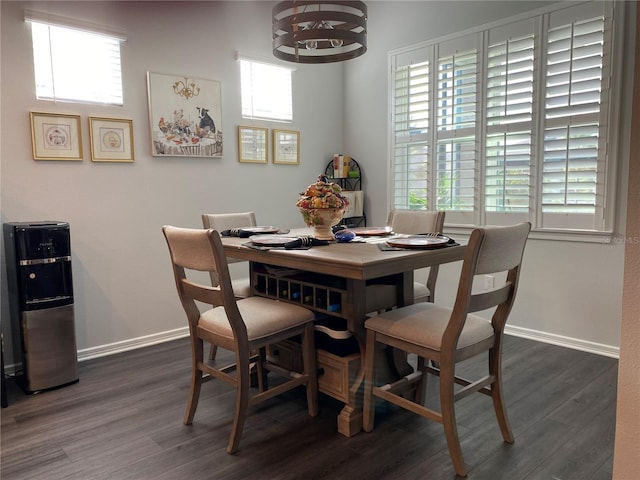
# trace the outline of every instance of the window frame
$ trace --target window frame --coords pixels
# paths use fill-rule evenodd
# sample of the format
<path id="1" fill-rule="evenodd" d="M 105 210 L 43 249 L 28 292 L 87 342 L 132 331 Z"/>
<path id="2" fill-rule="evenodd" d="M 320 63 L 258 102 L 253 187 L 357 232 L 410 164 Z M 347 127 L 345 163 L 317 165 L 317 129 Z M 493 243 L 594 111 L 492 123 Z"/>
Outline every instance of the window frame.
<path id="1" fill-rule="evenodd" d="M 544 106 L 544 70 L 539 67 L 544 60 L 540 56 L 547 46 L 548 19 L 554 14 L 562 15 L 576 5 L 554 5 L 399 49 L 389 52 L 389 105 L 389 164 L 388 209 L 409 208 L 410 202 L 408 191 L 397 203 L 398 188 L 395 183 L 403 165 L 396 163 L 395 150 L 402 150 L 402 144 L 396 142 L 396 130 L 398 123 L 395 110 L 396 66 L 411 65 L 418 59 L 429 60 L 428 68 L 433 76 L 437 75 L 438 64 L 443 55 L 438 55 L 438 46 L 447 42 L 459 42 L 466 36 L 477 38 L 479 59 L 477 67 L 478 83 L 478 113 L 475 124 L 476 146 L 474 209 L 465 215 L 457 215 L 457 211 L 447 211 L 446 230 L 458 234 L 468 234 L 475 226 L 516 223 L 529 220 L 533 225 L 531 237 L 559 240 L 610 242 L 614 232 L 615 218 L 620 120 L 616 113 L 620 111 L 624 25 L 624 5 L 613 5 L 614 2 L 590 1 L 581 5 L 593 5 L 605 13 L 605 63 L 609 61 L 608 76 L 603 82 L 609 90 L 603 94 L 606 103 L 599 115 L 600 127 L 606 138 L 600 138 L 600 149 L 606 148 L 601 156 L 605 163 L 604 168 L 598 163 L 598 170 L 603 176 L 599 181 L 601 190 L 597 192 L 599 202 L 593 215 L 594 228 L 576 228 L 543 224 L 541 198 L 543 162 L 542 151 L 545 142 L 538 137 L 544 134 L 544 110 L 538 111 L 540 105 Z M 488 188 L 485 183 L 487 138 L 494 129 L 487 128 L 487 58 L 489 47 L 489 32 L 508 27 L 519 22 L 533 22 L 535 55 L 533 107 L 535 113 L 531 123 L 531 157 L 528 187 L 531 195 L 528 212 L 516 215 L 487 213 L 485 198 Z M 436 115 L 437 93 L 433 87 L 437 82 L 429 80 L 429 129 L 418 132 L 415 140 L 425 139 L 429 157 L 426 173 L 428 193 L 426 209 L 433 209 L 436 204 L 435 151 L 438 145 L 436 125 L 431 116 Z M 508 124 L 504 130 L 511 131 Z"/>
<path id="2" fill-rule="evenodd" d="M 269 61 L 237 54 L 236 58 L 238 62 L 240 72 L 240 79 L 241 113 L 242 118 L 252 121 L 256 120 L 261 121 L 268 121 L 292 124 L 294 119 L 293 102 L 293 73 L 296 69 L 289 66 Z M 265 105 L 274 102 L 273 89 L 269 90 L 268 98 L 258 98 L 258 108 L 263 108 L 267 114 L 256 113 L 256 109 L 254 105 L 253 99 L 257 94 L 258 96 L 263 92 L 253 89 L 251 91 L 251 99 L 245 98 L 245 83 L 247 79 L 243 78 L 243 62 L 247 62 L 248 67 L 261 66 L 269 68 L 280 69 L 289 73 L 289 77 L 288 81 L 283 80 L 276 82 L 276 86 L 281 87 L 284 85 L 288 85 L 288 92 L 281 92 L 281 95 L 285 95 L 289 97 L 288 106 L 288 111 L 283 114 L 281 110 L 278 115 L 278 109 L 274 109 L 271 105 Z"/>
<path id="3" fill-rule="evenodd" d="M 108 90 L 109 95 L 101 98 L 95 97 L 91 98 L 60 95 L 56 93 L 56 81 L 55 65 L 62 69 L 61 62 L 56 60 L 52 54 L 51 33 L 49 33 L 49 51 L 48 58 L 36 59 L 36 44 L 32 45 L 34 56 L 34 76 L 36 96 L 38 100 L 70 103 L 93 104 L 119 106 L 124 106 L 124 93 L 121 45 L 126 39 L 126 35 L 113 29 L 99 25 L 74 19 L 36 11 L 25 9 L 24 14 L 25 22 L 32 24 L 32 41 L 34 38 L 33 23 L 49 29 L 62 29 L 86 36 L 87 40 L 95 41 L 100 38 L 104 38 L 103 48 L 110 50 L 104 54 L 109 55 L 117 51 L 117 58 L 108 64 L 112 67 L 116 66 L 107 77 L 111 81 L 117 81 L 118 85 Z M 38 75 L 38 69 L 44 65 L 37 66 L 40 60 L 46 60 L 49 64 L 51 75 L 49 79 L 51 89 L 50 94 L 39 94 L 38 80 L 42 78 Z M 103 72 L 94 69 L 78 68 L 85 65 L 78 64 L 74 72 L 80 70 L 94 74 L 100 74 L 104 78 Z M 84 81 L 88 86 L 97 83 L 85 77 Z M 102 90 L 104 90 L 104 83 L 97 82 Z M 84 44 L 87 42 L 78 42 Z"/>

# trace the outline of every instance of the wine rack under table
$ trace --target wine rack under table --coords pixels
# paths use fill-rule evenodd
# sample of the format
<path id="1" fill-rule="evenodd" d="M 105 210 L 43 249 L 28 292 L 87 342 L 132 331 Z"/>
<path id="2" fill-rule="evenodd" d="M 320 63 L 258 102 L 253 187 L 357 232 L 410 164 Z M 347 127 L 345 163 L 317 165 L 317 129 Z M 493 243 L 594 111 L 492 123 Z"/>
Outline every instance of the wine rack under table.
<path id="1" fill-rule="evenodd" d="M 253 292 L 258 295 L 298 304 L 317 312 L 341 317 L 343 307 L 346 303 L 347 298 L 346 281 L 339 277 L 287 269 L 260 264 L 254 264 L 253 271 Z"/>
<path id="2" fill-rule="evenodd" d="M 345 318 L 342 306 L 346 304 L 347 299 L 346 282 L 343 278 L 289 269 L 254 263 L 252 269 L 253 291 L 257 295 L 301 305 L 321 315 L 328 315 Z M 346 403 L 349 399 L 349 385 L 353 380 L 360 364 L 360 352 L 343 355 L 339 355 L 318 347 L 317 359 L 319 372 L 318 385 L 321 392 Z M 287 369 L 299 371 L 302 365 L 300 344 L 287 340 L 271 346 L 268 352 L 269 360 Z"/>

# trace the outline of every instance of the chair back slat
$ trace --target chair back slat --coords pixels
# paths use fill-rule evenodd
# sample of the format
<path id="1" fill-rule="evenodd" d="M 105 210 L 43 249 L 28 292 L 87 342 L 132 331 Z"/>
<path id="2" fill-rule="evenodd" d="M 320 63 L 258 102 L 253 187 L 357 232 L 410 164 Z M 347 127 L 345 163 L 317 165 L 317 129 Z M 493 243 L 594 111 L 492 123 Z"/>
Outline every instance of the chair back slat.
<path id="1" fill-rule="evenodd" d="M 185 295 L 194 299 L 195 300 L 206 304 L 215 306 L 224 304 L 221 290 L 217 287 L 212 287 L 196 283 L 185 278 L 181 280 L 182 288 Z"/>
<path id="2" fill-rule="evenodd" d="M 510 295 L 512 291 L 512 286 L 510 282 L 507 282 L 502 287 L 486 292 L 474 294 L 470 297 L 468 309 L 469 312 L 475 312 L 491 308 L 497 305 L 508 301 Z"/>

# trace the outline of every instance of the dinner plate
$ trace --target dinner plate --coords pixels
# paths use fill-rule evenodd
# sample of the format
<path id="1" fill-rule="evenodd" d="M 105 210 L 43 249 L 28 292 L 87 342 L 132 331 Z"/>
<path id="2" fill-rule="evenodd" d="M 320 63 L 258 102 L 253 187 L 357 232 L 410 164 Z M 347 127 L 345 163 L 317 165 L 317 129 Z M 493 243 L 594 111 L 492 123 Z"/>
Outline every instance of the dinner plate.
<path id="1" fill-rule="evenodd" d="M 387 244 L 393 247 L 397 247 L 413 249 L 419 249 L 438 248 L 447 245 L 450 239 L 445 236 L 412 235 L 412 236 L 397 238 L 388 240 Z"/>
<path id="2" fill-rule="evenodd" d="M 273 235 L 252 235 L 249 239 L 253 244 L 261 246 L 283 246 L 287 243 L 298 239 L 298 237 L 285 236 Z"/>
<path id="3" fill-rule="evenodd" d="M 362 236 L 382 236 L 390 234 L 392 232 L 392 228 L 389 226 L 384 227 L 358 227 L 349 229 L 357 235 Z"/>
<path id="4" fill-rule="evenodd" d="M 258 234 L 265 234 L 276 233 L 280 231 L 281 230 L 277 227 L 273 226 L 253 226 L 249 227 L 241 227 L 240 230 L 247 232 Z"/>

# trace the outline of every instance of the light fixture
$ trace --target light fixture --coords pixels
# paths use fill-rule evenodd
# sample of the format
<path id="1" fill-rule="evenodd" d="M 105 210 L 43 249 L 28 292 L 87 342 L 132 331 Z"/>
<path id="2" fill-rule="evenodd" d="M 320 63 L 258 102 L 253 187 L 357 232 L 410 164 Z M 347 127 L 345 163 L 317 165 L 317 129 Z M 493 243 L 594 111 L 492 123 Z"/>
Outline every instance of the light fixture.
<path id="1" fill-rule="evenodd" d="M 365 53 L 367 49 L 367 8 L 363 1 L 282 1 L 273 8 L 272 32 L 274 56 L 280 59 L 297 63 L 308 63 L 313 64 L 337 62 L 355 58 Z"/>
<path id="2" fill-rule="evenodd" d="M 174 93 L 187 99 L 194 97 L 199 95 L 200 91 L 200 87 L 196 85 L 194 81 L 189 82 L 188 78 L 184 77 L 184 83 L 181 79 L 173 84 L 173 89 Z"/>

